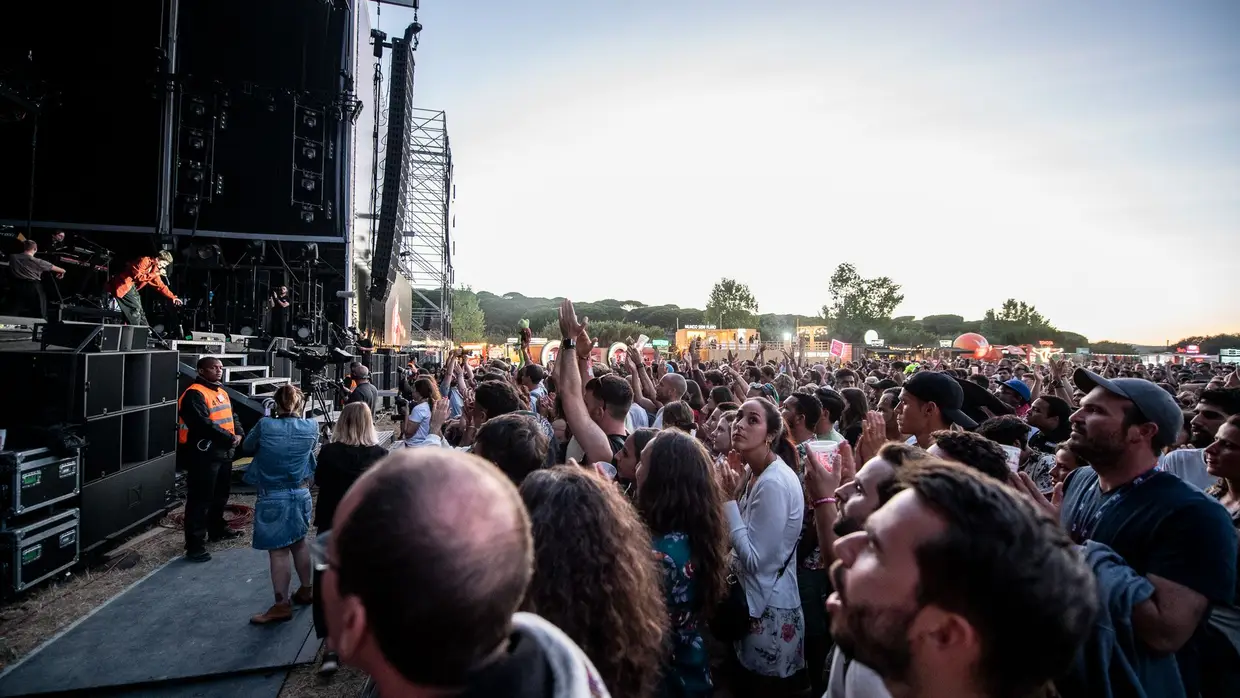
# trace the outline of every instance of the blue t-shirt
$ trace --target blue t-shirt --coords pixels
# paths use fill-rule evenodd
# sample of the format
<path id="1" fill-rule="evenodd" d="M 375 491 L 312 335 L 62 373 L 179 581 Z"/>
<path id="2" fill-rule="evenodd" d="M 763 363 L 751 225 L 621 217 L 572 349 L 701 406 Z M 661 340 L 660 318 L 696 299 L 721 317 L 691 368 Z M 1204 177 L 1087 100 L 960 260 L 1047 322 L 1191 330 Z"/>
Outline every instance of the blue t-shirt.
<path id="1" fill-rule="evenodd" d="M 1071 473 L 1064 484 L 1064 499 L 1060 514 L 1061 523 L 1077 543 L 1093 540 L 1109 546 L 1141 576 L 1156 575 L 1189 588 L 1206 597 L 1211 604 L 1231 603 L 1236 592 L 1237 556 L 1228 552 L 1237 550 L 1237 534 L 1226 509 L 1215 500 L 1170 473 L 1155 471 L 1144 477 L 1139 485 L 1125 485 L 1105 493 L 1100 491 L 1098 474 L 1090 467 L 1081 467 Z M 1186 695 L 1197 696 L 1200 685 L 1199 631 L 1176 654 Z"/>

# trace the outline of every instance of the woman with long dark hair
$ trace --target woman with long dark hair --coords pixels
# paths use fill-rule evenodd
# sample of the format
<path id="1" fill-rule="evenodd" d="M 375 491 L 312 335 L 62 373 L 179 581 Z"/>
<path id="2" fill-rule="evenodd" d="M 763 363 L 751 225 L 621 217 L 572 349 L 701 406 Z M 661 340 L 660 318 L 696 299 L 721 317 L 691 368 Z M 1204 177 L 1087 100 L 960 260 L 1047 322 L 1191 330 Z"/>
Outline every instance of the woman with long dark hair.
<path id="1" fill-rule="evenodd" d="M 697 439 L 674 430 L 663 430 L 643 452 L 637 473 L 637 508 L 651 532 L 655 559 L 662 565 L 665 599 L 671 622 L 671 655 L 659 694 L 670 697 L 709 696 L 713 694 L 713 683 L 709 668 L 709 654 L 701 632 L 705 616 L 719 604 L 726 591 L 728 568 L 728 528 L 723 512 L 723 500 L 709 455 Z"/>
<path id="2" fill-rule="evenodd" d="M 839 392 L 845 401 L 845 408 L 840 418 L 838 430 L 854 449 L 861 435 L 863 422 L 868 410 L 868 401 L 863 391 L 856 388 L 846 388 Z"/>
<path id="3" fill-rule="evenodd" d="M 589 470 L 568 465 L 532 472 L 521 484 L 520 492 L 530 514 L 535 550 L 534 573 L 522 609 L 542 616 L 566 633 L 593 660 L 611 695 L 638 698 L 653 697 L 667 649 L 668 618 L 661 587 L 660 570 L 652 556 L 648 532 L 634 510 L 614 486 Z"/>
<path id="4" fill-rule="evenodd" d="M 427 445 L 429 441 L 432 408 L 440 398 L 438 387 L 429 377 L 417 378 L 413 386 L 414 394 L 414 401 L 406 424 L 405 433 L 409 435 L 404 442 L 407 447 L 415 447 Z"/>
<path id="5" fill-rule="evenodd" d="M 742 671 L 738 677 L 743 689 L 738 694 L 775 696 L 794 693 L 805 688 L 803 640 L 805 628 L 795 570 L 790 569 L 801 532 L 805 506 L 801 484 L 794 470 L 798 458 L 794 443 L 787 436 L 782 416 L 774 403 L 764 399 L 745 400 L 733 425 L 731 449 L 725 466 L 720 472 L 734 557 L 733 568 L 743 588 L 751 621 L 749 634 L 733 646 Z"/>

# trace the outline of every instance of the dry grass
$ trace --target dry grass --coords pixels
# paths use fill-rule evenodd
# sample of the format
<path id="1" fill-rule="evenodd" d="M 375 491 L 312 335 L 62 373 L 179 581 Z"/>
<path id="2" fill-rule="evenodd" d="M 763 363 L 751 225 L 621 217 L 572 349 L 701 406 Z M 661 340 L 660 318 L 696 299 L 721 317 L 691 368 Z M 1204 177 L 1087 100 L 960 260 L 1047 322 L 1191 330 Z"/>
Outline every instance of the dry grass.
<path id="1" fill-rule="evenodd" d="M 148 535 L 138 531 L 132 540 L 136 541 L 126 549 L 120 549 L 101 565 L 78 571 L 0 607 L 0 671 L 27 655 L 70 625 L 135 583 L 163 564 L 183 554 L 183 532 L 165 517 Z M 334 676 L 325 679 L 317 676 L 317 663 L 295 667 L 290 671 L 280 694 L 281 698 L 339 698 L 356 696 L 364 685 L 365 675 L 344 667 Z M 208 544 L 211 551 L 250 546 L 248 535 L 230 541 Z M 230 503 L 254 506 L 253 495 L 233 495 Z M 179 507 L 172 514 L 183 511 Z"/>

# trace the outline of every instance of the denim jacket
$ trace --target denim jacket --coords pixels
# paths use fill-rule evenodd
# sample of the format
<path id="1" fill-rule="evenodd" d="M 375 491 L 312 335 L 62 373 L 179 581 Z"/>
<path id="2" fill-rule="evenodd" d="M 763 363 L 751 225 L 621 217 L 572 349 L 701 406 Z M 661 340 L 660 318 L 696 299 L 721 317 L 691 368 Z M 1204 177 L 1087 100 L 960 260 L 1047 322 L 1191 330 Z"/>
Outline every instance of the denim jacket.
<path id="1" fill-rule="evenodd" d="M 266 417 L 261 419 L 246 436 L 242 444 L 242 450 L 247 453 L 254 453 L 254 457 L 244 477 L 244 481 L 264 491 L 299 489 L 316 468 L 314 449 L 318 442 L 319 434 L 318 424 L 314 420 L 288 417 L 279 419 Z"/>

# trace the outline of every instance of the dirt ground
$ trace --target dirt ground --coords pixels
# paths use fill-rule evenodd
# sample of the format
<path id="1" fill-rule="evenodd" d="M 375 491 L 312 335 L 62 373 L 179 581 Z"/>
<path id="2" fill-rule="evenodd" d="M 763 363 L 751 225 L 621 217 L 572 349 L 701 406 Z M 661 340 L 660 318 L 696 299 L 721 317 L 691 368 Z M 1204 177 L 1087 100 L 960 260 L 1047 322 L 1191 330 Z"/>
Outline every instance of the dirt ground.
<path id="1" fill-rule="evenodd" d="M 179 508 L 144 532 L 139 532 L 117 548 L 102 564 L 75 572 L 0 607 L 0 671 L 36 649 L 69 625 L 140 580 L 156 568 L 183 553 L 183 533 L 174 520 L 182 512 Z M 357 671 L 343 667 L 335 676 L 325 679 L 317 676 L 317 663 L 291 669 L 280 694 L 280 698 L 352 698 L 360 693 L 366 677 Z M 247 535 L 232 541 L 208 544 L 211 551 L 250 545 L 250 527 L 246 526 Z M 253 506 L 254 496 L 233 495 L 231 503 Z"/>

